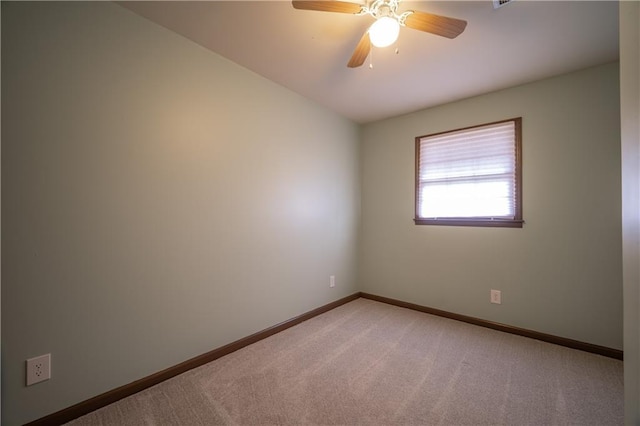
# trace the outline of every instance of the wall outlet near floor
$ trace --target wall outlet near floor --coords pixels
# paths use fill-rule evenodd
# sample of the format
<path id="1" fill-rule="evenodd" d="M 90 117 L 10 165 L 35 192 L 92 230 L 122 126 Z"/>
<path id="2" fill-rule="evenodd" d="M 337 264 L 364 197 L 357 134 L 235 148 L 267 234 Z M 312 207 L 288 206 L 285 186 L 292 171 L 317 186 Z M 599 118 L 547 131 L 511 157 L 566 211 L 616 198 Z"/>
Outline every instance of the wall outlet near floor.
<path id="1" fill-rule="evenodd" d="M 28 386 L 47 380 L 51 379 L 51 354 L 44 355 L 32 358 L 26 360 L 26 385 Z"/>
<path id="2" fill-rule="evenodd" d="M 332 274 L 329 278 L 329 287 L 333 288 L 334 286 L 335 288 L 335 276 L 333 275 Z"/>
<path id="3" fill-rule="evenodd" d="M 490 289 L 490 299 L 491 303 L 497 304 L 501 304 L 501 291 L 499 290 Z"/>

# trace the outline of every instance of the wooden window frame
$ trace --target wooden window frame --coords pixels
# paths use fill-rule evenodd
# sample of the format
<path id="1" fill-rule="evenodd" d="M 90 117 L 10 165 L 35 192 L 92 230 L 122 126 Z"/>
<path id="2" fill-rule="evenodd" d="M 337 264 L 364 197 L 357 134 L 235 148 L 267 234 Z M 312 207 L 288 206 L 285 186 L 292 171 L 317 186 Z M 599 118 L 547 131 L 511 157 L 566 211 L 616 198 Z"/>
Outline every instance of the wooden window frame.
<path id="1" fill-rule="evenodd" d="M 522 228 L 524 223 L 522 209 L 522 117 L 508 119 L 492 122 L 426 135 L 415 137 L 415 201 L 414 224 L 419 225 L 469 226 L 480 227 L 499 227 Z M 467 130 L 471 130 L 476 128 L 496 124 L 505 123 L 508 122 L 514 122 L 515 139 L 515 193 L 514 202 L 515 210 L 513 218 L 469 217 L 425 218 L 419 217 L 420 207 L 419 202 L 420 180 L 420 149 L 421 139 L 439 135 Z"/>

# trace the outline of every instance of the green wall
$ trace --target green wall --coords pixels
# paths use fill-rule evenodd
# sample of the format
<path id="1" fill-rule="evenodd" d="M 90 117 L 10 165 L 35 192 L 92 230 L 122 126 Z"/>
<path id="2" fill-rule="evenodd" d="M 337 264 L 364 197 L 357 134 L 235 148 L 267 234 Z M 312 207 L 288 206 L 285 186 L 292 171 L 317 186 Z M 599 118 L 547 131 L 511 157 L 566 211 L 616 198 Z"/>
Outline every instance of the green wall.
<path id="1" fill-rule="evenodd" d="M 359 272 L 360 290 L 448 311 L 622 350 L 622 307 L 619 89 L 618 64 L 614 63 L 528 84 L 374 123 L 364 126 L 361 149 L 362 195 L 362 231 Z M 523 213 L 525 224 L 522 229 L 433 226 L 414 226 L 414 137 L 506 119 L 523 117 Z M 489 302 L 490 289 L 502 290 L 502 305 L 496 305 Z"/>
<path id="2" fill-rule="evenodd" d="M 358 127 L 346 119 L 110 2 L 2 2 L 2 304 L 2 424 L 15 425 L 40 417 L 148 375 L 288 319 L 356 291 L 357 224 L 359 216 Z M 24 384 L 24 360 L 44 353 L 52 353 L 52 380 L 27 388 Z M 330 274 L 337 276 L 336 288 L 328 288 Z"/>

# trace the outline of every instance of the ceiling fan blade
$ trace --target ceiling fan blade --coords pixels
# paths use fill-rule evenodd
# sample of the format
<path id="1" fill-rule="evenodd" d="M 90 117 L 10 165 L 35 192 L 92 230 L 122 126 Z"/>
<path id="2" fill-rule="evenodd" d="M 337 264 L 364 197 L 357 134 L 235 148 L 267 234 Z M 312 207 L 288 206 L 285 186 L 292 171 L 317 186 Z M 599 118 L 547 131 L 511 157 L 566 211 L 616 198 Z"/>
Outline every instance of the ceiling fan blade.
<path id="1" fill-rule="evenodd" d="M 332 12 L 345 13 L 350 13 L 357 14 L 362 8 L 361 4 L 339 1 L 316 1 L 294 0 L 292 2 L 294 9 L 308 10 Z"/>
<path id="2" fill-rule="evenodd" d="M 413 11 L 405 20 L 405 25 L 410 28 L 434 34 L 452 39 L 456 37 L 463 32 L 466 27 L 467 22 L 463 20 L 422 12 Z"/>
<path id="3" fill-rule="evenodd" d="M 371 44 L 368 31 L 364 33 L 364 34 L 357 45 L 351 58 L 347 65 L 350 68 L 355 68 L 361 66 L 364 62 L 369 54 L 371 48 Z"/>

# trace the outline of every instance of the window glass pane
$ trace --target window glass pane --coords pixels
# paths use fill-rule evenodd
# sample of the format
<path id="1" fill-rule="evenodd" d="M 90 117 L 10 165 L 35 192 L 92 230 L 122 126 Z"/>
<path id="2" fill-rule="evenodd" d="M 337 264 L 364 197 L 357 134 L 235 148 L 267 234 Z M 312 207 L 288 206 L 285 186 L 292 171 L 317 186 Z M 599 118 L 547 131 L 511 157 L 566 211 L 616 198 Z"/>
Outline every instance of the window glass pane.
<path id="1" fill-rule="evenodd" d="M 473 183 L 424 185 L 421 198 L 426 201 L 422 203 L 421 217 L 443 218 L 450 217 L 514 217 L 512 198 L 512 190 L 509 181 L 490 181 Z"/>

